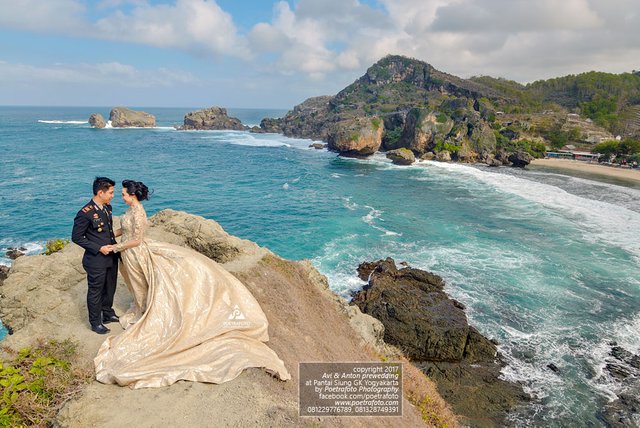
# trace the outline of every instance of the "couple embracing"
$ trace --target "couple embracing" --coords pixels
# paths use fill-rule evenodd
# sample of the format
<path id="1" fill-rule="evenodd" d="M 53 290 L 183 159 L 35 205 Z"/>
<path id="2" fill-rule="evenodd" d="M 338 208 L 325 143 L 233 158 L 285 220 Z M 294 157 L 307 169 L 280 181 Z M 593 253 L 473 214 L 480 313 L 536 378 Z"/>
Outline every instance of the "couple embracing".
<path id="1" fill-rule="evenodd" d="M 214 261 L 191 249 L 146 238 L 147 218 L 142 202 L 149 197 L 148 188 L 142 182 L 127 180 L 122 182 L 122 199 L 129 207 L 121 219 L 121 229 L 113 229 L 111 201 L 114 196 L 115 182 L 105 177 L 97 177 L 93 184 L 93 198 L 76 215 L 71 240 L 85 249 L 83 264 L 88 280 L 87 304 L 91 329 L 100 335 L 111 332 L 104 323 L 119 323 L 124 331 L 106 338 L 94 360 L 97 380 L 103 383 L 113 383 L 137 388 L 166 386 L 181 380 L 221 383 L 234 379 L 247 367 L 261 367 L 283 380 L 292 379 L 282 361 L 264 342 L 268 341 L 268 321 L 259 304 L 242 282 Z M 117 281 L 118 267 L 132 298 L 131 307 L 119 318 L 112 307 Z M 229 323 L 229 315 L 240 310 L 244 316 L 243 323 Z"/>

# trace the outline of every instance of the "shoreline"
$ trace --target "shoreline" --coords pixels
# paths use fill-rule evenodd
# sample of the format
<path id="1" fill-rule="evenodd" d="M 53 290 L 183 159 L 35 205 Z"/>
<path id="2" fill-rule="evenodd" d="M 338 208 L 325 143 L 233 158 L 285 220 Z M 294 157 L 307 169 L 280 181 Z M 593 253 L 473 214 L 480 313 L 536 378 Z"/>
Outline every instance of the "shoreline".
<path id="1" fill-rule="evenodd" d="M 590 174 L 598 175 L 606 177 L 631 181 L 635 183 L 640 183 L 640 168 L 633 169 L 629 168 L 621 168 L 589 163 L 583 161 L 563 159 L 534 159 L 530 165 L 551 168 L 559 170 L 564 170 L 577 171 Z"/>

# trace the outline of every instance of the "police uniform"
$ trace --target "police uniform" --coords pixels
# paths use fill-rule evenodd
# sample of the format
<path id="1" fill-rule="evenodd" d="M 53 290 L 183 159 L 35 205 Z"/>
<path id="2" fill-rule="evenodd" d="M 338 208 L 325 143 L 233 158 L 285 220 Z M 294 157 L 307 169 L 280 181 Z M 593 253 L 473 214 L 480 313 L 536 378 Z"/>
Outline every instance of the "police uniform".
<path id="1" fill-rule="evenodd" d="M 72 241 L 85 249 L 82 262 L 88 278 L 87 304 L 90 322 L 92 327 L 100 326 L 103 322 L 103 318 L 107 318 L 115 315 L 112 305 L 116 288 L 119 254 L 113 252 L 105 255 L 100 252 L 100 248 L 105 245 L 116 245 L 113 229 L 111 205 L 105 204 L 102 209 L 92 198 L 83 208 L 79 210 L 75 218 L 72 233 Z"/>

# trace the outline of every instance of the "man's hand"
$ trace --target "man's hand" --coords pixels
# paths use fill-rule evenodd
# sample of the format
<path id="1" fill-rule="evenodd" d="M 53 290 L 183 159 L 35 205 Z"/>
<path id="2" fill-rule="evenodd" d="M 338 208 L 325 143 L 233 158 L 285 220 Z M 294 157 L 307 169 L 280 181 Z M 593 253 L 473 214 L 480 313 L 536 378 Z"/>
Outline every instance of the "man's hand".
<path id="1" fill-rule="evenodd" d="M 112 245 L 105 245 L 100 248 L 100 252 L 105 255 L 107 255 L 114 250 Z"/>

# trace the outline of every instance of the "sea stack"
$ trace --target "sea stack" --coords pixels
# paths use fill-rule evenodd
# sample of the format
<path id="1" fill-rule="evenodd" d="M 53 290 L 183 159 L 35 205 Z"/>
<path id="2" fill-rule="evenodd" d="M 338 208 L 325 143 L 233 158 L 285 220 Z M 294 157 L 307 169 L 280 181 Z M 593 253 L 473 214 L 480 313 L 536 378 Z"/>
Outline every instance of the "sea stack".
<path id="1" fill-rule="evenodd" d="M 209 108 L 191 112 L 184 116 L 184 124 L 176 129 L 182 130 L 246 130 L 247 128 L 242 124 L 240 120 L 234 117 L 229 117 L 225 108 L 214 106 Z"/>

